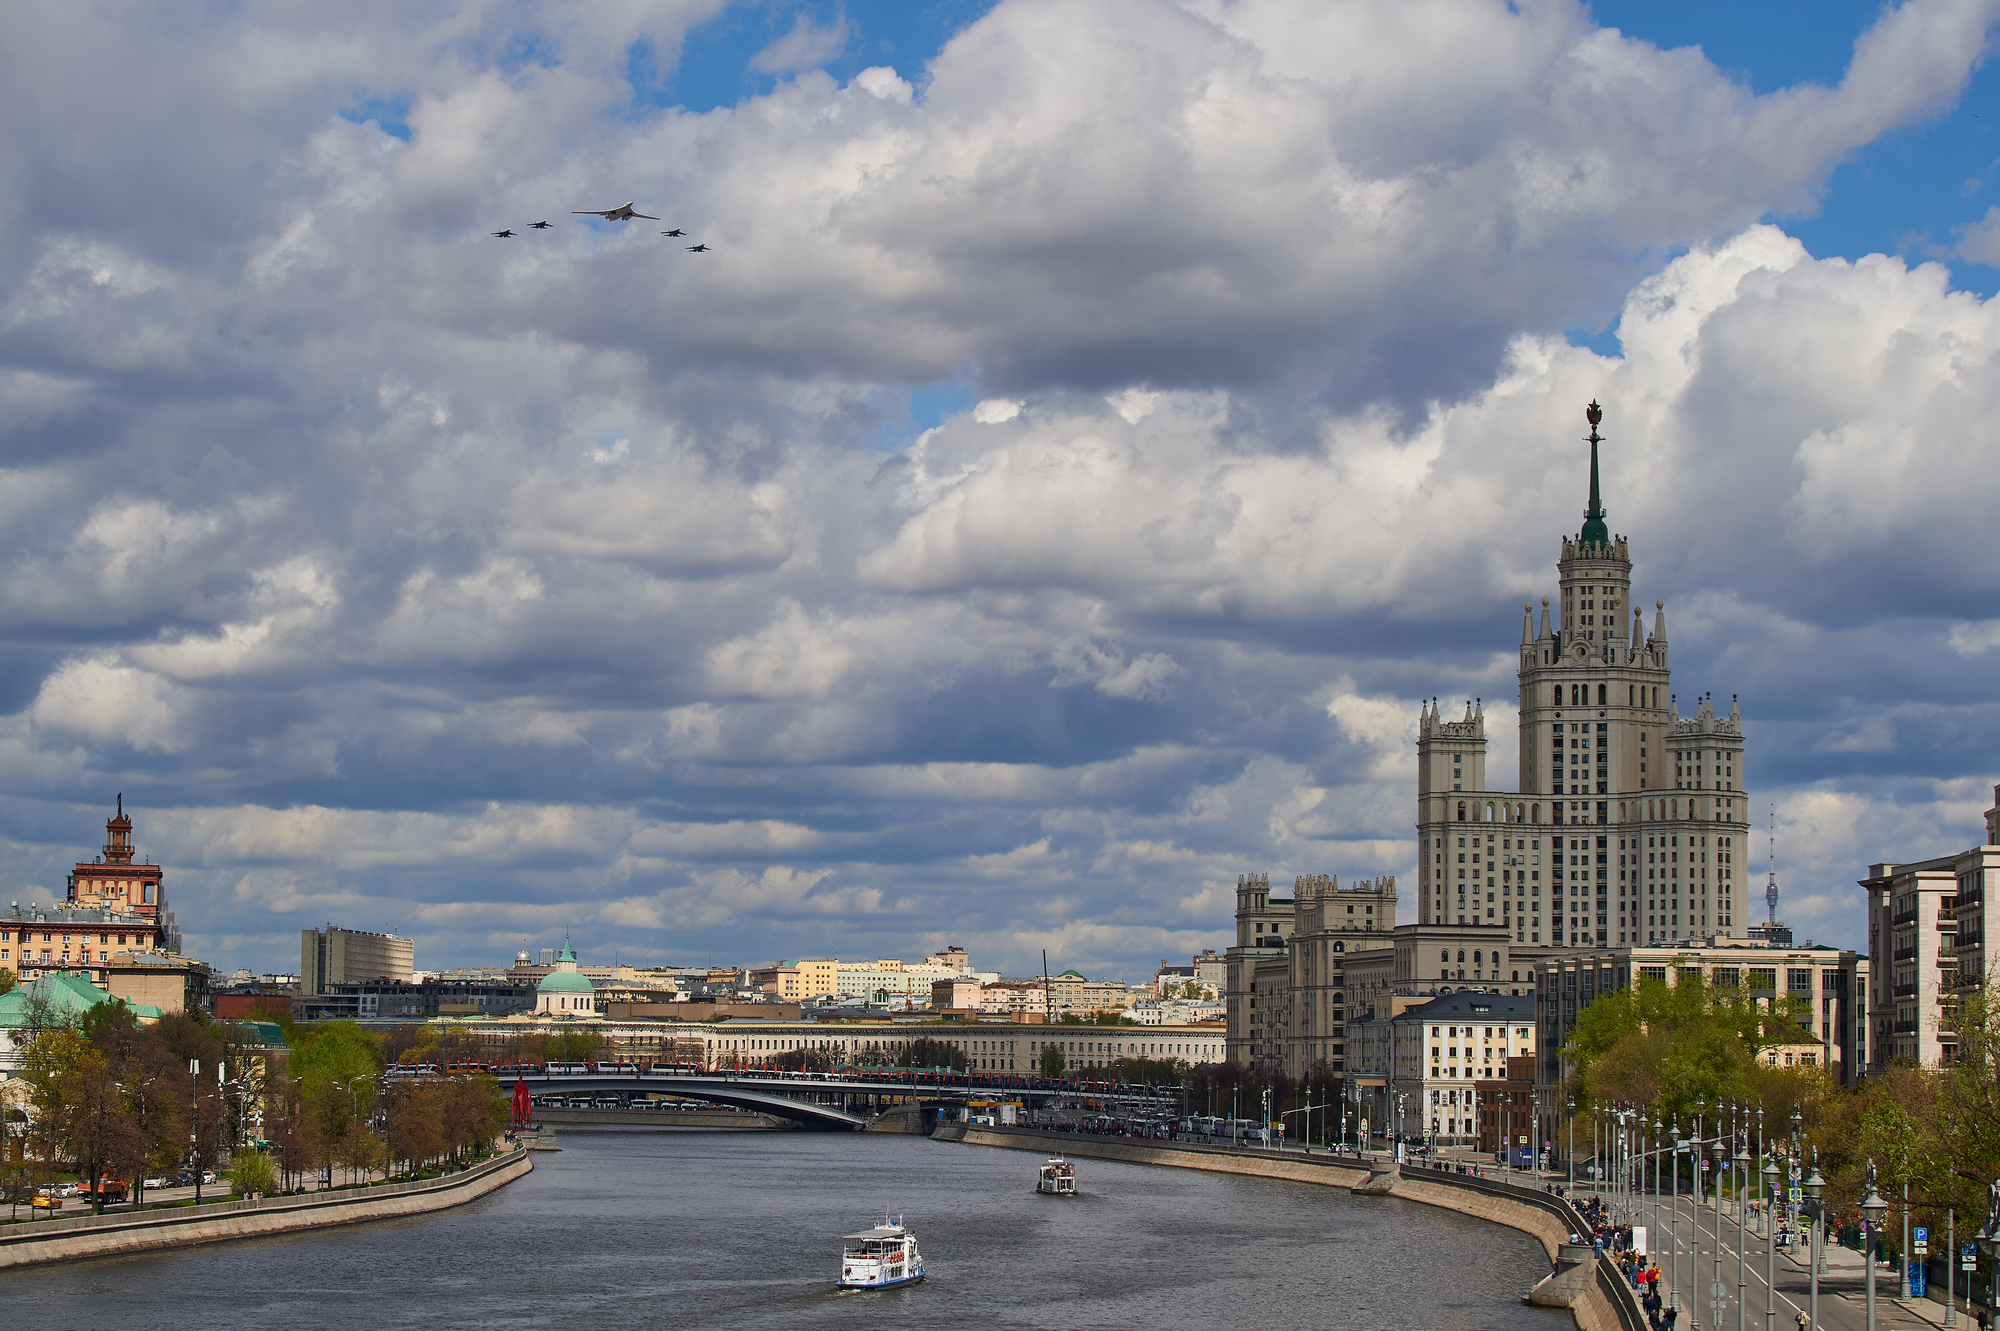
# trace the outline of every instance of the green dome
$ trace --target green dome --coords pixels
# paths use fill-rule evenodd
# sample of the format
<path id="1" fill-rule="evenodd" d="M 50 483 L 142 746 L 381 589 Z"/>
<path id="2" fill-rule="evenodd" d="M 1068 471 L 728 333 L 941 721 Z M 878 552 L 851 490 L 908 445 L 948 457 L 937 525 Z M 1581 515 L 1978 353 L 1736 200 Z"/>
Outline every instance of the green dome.
<path id="1" fill-rule="evenodd" d="M 538 992 L 594 992 L 594 987 L 587 977 L 579 973 L 571 971 L 557 971 L 546 975 L 538 985 Z"/>

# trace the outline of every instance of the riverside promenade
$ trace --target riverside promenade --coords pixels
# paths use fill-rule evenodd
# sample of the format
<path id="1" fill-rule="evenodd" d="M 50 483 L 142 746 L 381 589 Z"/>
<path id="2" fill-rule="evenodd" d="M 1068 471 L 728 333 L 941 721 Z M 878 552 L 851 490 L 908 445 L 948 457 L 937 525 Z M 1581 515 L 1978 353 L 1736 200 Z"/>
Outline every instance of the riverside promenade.
<path id="1" fill-rule="evenodd" d="M 200 1205 L 32 1221 L 0 1227 L 0 1270 L 192 1246 L 431 1213 L 471 1202 L 530 1172 L 533 1166 L 528 1151 L 518 1148 L 460 1172 L 433 1180 L 332 1190 L 304 1195 L 231 1200 Z"/>
<path id="2" fill-rule="evenodd" d="M 1068 1156 L 1271 1178 L 1344 1189 L 1357 1196 L 1389 1196 L 1450 1210 L 1528 1233 L 1541 1242 L 1555 1270 L 1524 1289 L 1521 1297 L 1540 1306 L 1568 1308 L 1579 1331 L 1646 1331 L 1646 1321 L 1635 1295 L 1609 1258 L 1599 1258 L 1590 1244 L 1569 1242 L 1572 1235 L 1586 1232 L 1583 1220 L 1566 1201 L 1540 1188 L 1428 1165 L 1397 1166 L 1386 1156 L 1361 1156 L 1108 1137 L 1016 1127 L 993 1127 L 945 1123 L 932 1134 L 934 1140 Z"/>
<path id="3" fill-rule="evenodd" d="M 1799 1315 L 1811 1313 L 1811 1276 L 1806 1253 L 1776 1253 L 1774 1280 L 1766 1285 L 1767 1243 L 1751 1226 L 1739 1252 L 1735 1213 L 1726 1200 L 1719 1227 L 1710 1201 L 1695 1209 L 1684 1195 L 1676 1208 L 1670 1198 L 1660 1197 L 1656 1215 L 1650 1195 L 1639 1204 L 1638 1221 L 1651 1226 L 1664 1285 L 1676 1279 L 1687 1288 L 1681 1299 L 1680 1331 L 1735 1331 L 1735 1327 L 1796 1331 Z M 1949 1325 L 1971 1331 L 1978 1326 L 1966 1295 L 1968 1275 L 1958 1272 L 1956 1317 L 1948 1324 L 1942 1286 L 1933 1289 L 1936 1298 L 1897 1299 L 1897 1272 L 1892 1264 L 1876 1264 L 1876 1325 L 1879 1331 L 1919 1331 Z M 1831 1331 L 1867 1331 L 1866 1267 L 1862 1253 L 1832 1244 L 1823 1253 L 1825 1268 L 1820 1277 L 1816 1327 Z M 1711 1297 L 1717 1269 L 1718 1231 L 1723 1302 L 1718 1314 Z M 1699 1307 L 1689 1307 L 1689 1295 L 1699 1298 Z"/>

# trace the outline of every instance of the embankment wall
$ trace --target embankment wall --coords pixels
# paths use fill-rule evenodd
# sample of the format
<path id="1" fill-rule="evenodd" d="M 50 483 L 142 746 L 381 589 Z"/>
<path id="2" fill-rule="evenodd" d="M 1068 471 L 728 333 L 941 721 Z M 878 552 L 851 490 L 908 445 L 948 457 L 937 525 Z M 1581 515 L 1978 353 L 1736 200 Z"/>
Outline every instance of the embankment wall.
<path id="1" fill-rule="evenodd" d="M 436 1212 L 473 1201 L 528 1173 L 533 1166 L 528 1151 L 518 1150 L 437 1180 L 331 1191 L 306 1195 L 206 1203 L 202 1206 L 23 1222 L 0 1229 L 0 1270 L 250 1238 Z"/>

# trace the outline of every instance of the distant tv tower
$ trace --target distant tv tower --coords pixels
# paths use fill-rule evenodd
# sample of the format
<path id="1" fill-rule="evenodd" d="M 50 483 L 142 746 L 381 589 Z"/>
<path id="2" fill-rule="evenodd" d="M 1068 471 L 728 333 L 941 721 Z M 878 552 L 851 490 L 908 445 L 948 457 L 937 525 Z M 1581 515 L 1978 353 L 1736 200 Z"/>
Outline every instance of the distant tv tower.
<path id="1" fill-rule="evenodd" d="M 1765 892 L 1768 914 L 1768 924 L 1775 926 L 1777 922 L 1776 910 L 1779 898 L 1779 889 L 1775 871 L 1775 805 L 1773 801 L 1770 812 L 1769 851 L 1767 860 L 1768 880 Z"/>

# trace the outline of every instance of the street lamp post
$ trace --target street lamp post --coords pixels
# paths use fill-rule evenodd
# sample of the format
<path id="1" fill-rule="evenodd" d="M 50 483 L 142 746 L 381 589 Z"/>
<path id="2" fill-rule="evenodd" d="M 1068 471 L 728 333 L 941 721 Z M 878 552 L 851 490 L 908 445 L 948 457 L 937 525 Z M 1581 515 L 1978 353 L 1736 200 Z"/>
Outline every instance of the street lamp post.
<path id="1" fill-rule="evenodd" d="M 1867 1163 L 1866 1176 L 1866 1192 L 1858 1207 L 1864 1217 L 1863 1232 L 1863 1252 L 1866 1269 L 1866 1331 L 1876 1331 L 1876 1287 L 1875 1266 L 1872 1249 L 1874 1230 L 1889 1207 L 1876 1190 L 1876 1170 L 1871 1158 Z"/>
<path id="2" fill-rule="evenodd" d="M 1817 1308 L 1819 1268 L 1818 1261 L 1818 1250 L 1824 1240 L 1825 1229 L 1822 1212 L 1815 1219 L 1815 1233 L 1812 1246 L 1813 1250 L 1809 1255 L 1810 1286 L 1808 1316 L 1809 1324 L 1807 1331 L 1817 1331 Z M 1818 1169 L 1817 1152 L 1815 1147 L 1813 1168 L 1802 1184 L 1802 1190 L 1806 1197 L 1814 1203 L 1816 1213 L 1822 1210 L 1818 1204 L 1826 1185 Z"/>
<path id="3" fill-rule="evenodd" d="M 1707 1230 L 1716 1245 L 1716 1279 L 1708 1287 L 1710 1309 L 1716 1318 L 1716 1331 L 1722 1331 L 1722 1300 L 1728 1288 L 1722 1281 L 1722 1173 L 1730 1161 L 1730 1145 L 1722 1133 L 1722 1105 L 1716 1105 L 1716 1139 L 1710 1145 L 1710 1161 L 1715 1164 L 1712 1172 L 1716 1177 L 1716 1207 Z"/>
<path id="4" fill-rule="evenodd" d="M 1903 1239 L 1898 1262 L 1899 1273 L 1898 1300 L 1908 1301 L 1910 1294 L 1909 1273 L 1911 1249 L 1911 1214 L 1909 1204 L 1909 1184 L 1906 1176 L 1902 1190 L 1902 1213 Z"/>
<path id="5" fill-rule="evenodd" d="M 1765 1320 L 1765 1331 L 1774 1331 L 1775 1303 L 1775 1250 L 1776 1228 L 1767 1215 L 1766 1231 L 1767 1243 L 1767 1294 Z M 1773 1198 L 1777 1196 L 1777 1185 L 1783 1173 L 1773 1157 L 1766 1164 L 1762 1172 L 1765 1182 L 1764 1195 Z"/>
<path id="6" fill-rule="evenodd" d="M 1574 1119 L 1576 1107 L 1573 1095 L 1568 1101 L 1568 1118 L 1567 1129 L 1566 1162 L 1568 1178 L 1567 1191 L 1574 1192 L 1575 1187 L 1574 1154 Z"/>
<path id="7" fill-rule="evenodd" d="M 1670 1129 L 1672 1147 L 1669 1159 L 1671 1167 L 1670 1188 L 1670 1233 L 1669 1256 L 1671 1264 L 1669 1286 L 1670 1308 L 1677 1308 L 1680 1279 L 1678 1244 L 1678 1165 L 1682 1150 L 1682 1135 L 1676 1114 Z"/>
<path id="8" fill-rule="evenodd" d="M 1746 1187 L 1754 1177 L 1754 1162 L 1749 1153 L 1749 1113 L 1745 1105 L 1738 1140 L 1732 1180 L 1735 1189 L 1738 1233 L 1738 1274 L 1737 1287 L 1738 1331 L 1745 1331 L 1746 1319 L 1745 1298 L 1747 1262 L 1747 1211 L 1748 1199 L 1745 1195 Z"/>
<path id="9" fill-rule="evenodd" d="M 1689 1278 L 1690 1299 L 1688 1305 L 1691 1331 L 1700 1331 L 1699 1311 L 1700 1300 L 1694 1288 L 1699 1276 L 1699 1209 L 1702 1197 L 1701 1169 L 1702 1163 L 1702 1117 L 1705 1110 L 1705 1098 L 1698 1098 L 1693 1135 L 1688 1141 L 1691 1181 L 1691 1228 Z"/>
<path id="10" fill-rule="evenodd" d="M 1947 1208 L 1947 1242 L 1946 1246 L 1947 1288 L 1947 1309 L 1944 1326 L 1956 1326 L 1956 1272 L 1958 1261 L 1957 1245 L 1955 1239 L 1955 1212 L 1953 1208 Z"/>

